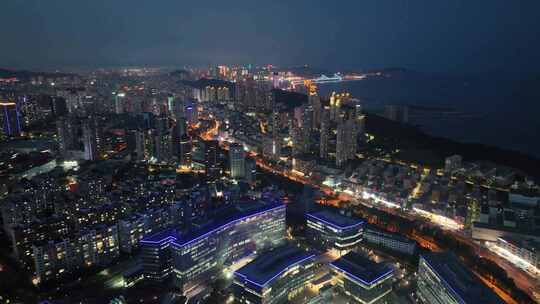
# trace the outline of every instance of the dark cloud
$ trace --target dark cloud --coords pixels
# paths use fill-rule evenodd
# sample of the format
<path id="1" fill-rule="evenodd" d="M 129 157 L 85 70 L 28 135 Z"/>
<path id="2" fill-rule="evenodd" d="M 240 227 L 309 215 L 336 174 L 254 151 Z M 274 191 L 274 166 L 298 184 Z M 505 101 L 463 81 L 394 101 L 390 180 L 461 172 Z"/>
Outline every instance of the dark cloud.
<path id="1" fill-rule="evenodd" d="M 252 1 L 106 0 L 83 1 L 63 0 L 3 0 L 0 6 L 0 66 L 35 68 L 138 64 L 163 65 L 238 63 L 308 64 L 333 68 L 364 68 L 386 66 L 400 66 L 431 71 L 537 70 L 540 66 L 540 20 L 538 16 L 540 2 L 496 0 L 486 1 L 404 1 L 383 0 L 365 1 L 275 1 Z"/>

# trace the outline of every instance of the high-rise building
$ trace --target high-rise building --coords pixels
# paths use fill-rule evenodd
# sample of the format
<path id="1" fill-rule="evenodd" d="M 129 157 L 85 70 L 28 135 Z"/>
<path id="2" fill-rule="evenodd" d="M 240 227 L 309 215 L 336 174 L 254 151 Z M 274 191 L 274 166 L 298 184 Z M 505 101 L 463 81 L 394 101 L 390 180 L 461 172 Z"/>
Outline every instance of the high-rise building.
<path id="1" fill-rule="evenodd" d="M 230 170 L 230 174 L 233 179 L 240 179 L 245 178 L 246 169 L 245 162 L 245 151 L 243 145 L 239 144 L 232 144 L 230 147 L 229 152 Z"/>
<path id="2" fill-rule="evenodd" d="M 351 97 L 350 93 L 340 93 L 336 94 L 334 91 L 330 97 L 330 120 L 333 121 L 339 122 L 340 114 L 342 105 L 348 102 L 351 98 Z"/>
<path id="3" fill-rule="evenodd" d="M 186 134 L 185 134 L 180 137 L 180 139 L 179 162 L 182 167 L 186 167 L 187 168 L 191 167 L 192 157 L 192 145 L 191 138 Z"/>
<path id="4" fill-rule="evenodd" d="M 327 159 L 328 157 L 329 150 L 330 128 L 330 108 L 326 105 L 322 110 L 321 114 L 320 135 L 320 151 L 319 156 L 323 159 Z"/>
<path id="5" fill-rule="evenodd" d="M 75 127 L 70 119 L 66 117 L 60 117 L 56 122 L 59 147 L 60 152 L 63 157 L 66 157 L 69 150 L 73 149 L 75 145 L 75 131 L 76 133 Z"/>
<path id="6" fill-rule="evenodd" d="M 357 148 L 357 125 L 355 119 L 349 119 L 345 121 L 340 123 L 337 128 L 336 155 L 336 166 L 341 167 L 346 161 L 354 159 L 356 154 Z"/>
<path id="7" fill-rule="evenodd" d="M 320 126 L 321 122 L 321 116 L 322 106 L 323 108 L 321 101 L 320 96 L 315 93 L 315 94 L 311 95 L 311 94 L 308 96 L 309 102 L 313 110 L 313 125 L 312 127 L 317 130 Z"/>
<path id="8" fill-rule="evenodd" d="M 55 117 L 57 117 L 64 116 L 68 114 L 68 109 L 67 107 L 65 98 L 54 96 L 51 99 L 51 104 L 53 113 Z"/>
<path id="9" fill-rule="evenodd" d="M 417 295 L 424 303 L 443 304 L 461 304 L 484 303 L 491 303 L 495 304 L 504 303 L 495 293 L 481 282 L 473 273 L 460 263 L 457 257 L 452 253 L 430 253 L 422 254 L 419 261 L 417 280 Z"/>
<path id="10" fill-rule="evenodd" d="M 308 133 L 312 131 L 313 126 L 313 122 L 314 110 L 313 108 L 310 104 L 309 106 L 305 106 L 302 112 L 302 122 L 301 127 L 304 131 Z"/>
<path id="11" fill-rule="evenodd" d="M 247 158 L 245 164 L 246 168 L 245 179 L 246 181 L 252 183 L 256 181 L 256 177 L 257 171 L 256 163 L 255 159 L 251 158 Z"/>
<path id="12" fill-rule="evenodd" d="M 124 113 L 124 101 L 126 94 L 123 92 L 116 92 L 114 95 L 114 99 L 115 113 L 118 114 Z"/>
<path id="13" fill-rule="evenodd" d="M 204 141 L 204 163 L 206 174 L 211 178 L 218 178 L 220 169 L 218 163 L 218 159 L 219 142 L 216 140 L 210 140 L 208 141 Z"/>
<path id="14" fill-rule="evenodd" d="M 337 280 L 337 286 L 352 300 L 357 303 L 381 304 L 390 301 L 389 296 L 392 290 L 392 279 L 394 275 L 394 269 L 389 265 L 382 263 L 376 263 L 356 252 L 351 252 L 330 263 L 330 267 Z"/>
<path id="15" fill-rule="evenodd" d="M 194 125 L 198 123 L 198 111 L 196 103 L 192 101 L 190 101 L 186 104 L 185 109 L 185 115 L 186 119 L 189 124 Z"/>
<path id="16" fill-rule="evenodd" d="M 233 289 L 235 296 L 235 300 L 239 303 L 289 303 L 289 300 L 306 288 L 315 275 L 315 254 L 292 245 L 285 245 L 264 253 L 235 272 L 234 277 Z"/>
<path id="17" fill-rule="evenodd" d="M 0 137 L 13 137 L 21 135 L 22 130 L 21 119 L 22 121 L 21 114 L 18 104 L 13 101 L 0 101 L 0 120 L 2 127 L 2 133 L 0 133 Z"/>
<path id="18" fill-rule="evenodd" d="M 98 146 L 97 130 L 97 126 L 95 120 L 91 118 L 86 120 L 82 123 L 83 143 L 84 147 L 84 159 L 93 161 L 100 158 Z"/>

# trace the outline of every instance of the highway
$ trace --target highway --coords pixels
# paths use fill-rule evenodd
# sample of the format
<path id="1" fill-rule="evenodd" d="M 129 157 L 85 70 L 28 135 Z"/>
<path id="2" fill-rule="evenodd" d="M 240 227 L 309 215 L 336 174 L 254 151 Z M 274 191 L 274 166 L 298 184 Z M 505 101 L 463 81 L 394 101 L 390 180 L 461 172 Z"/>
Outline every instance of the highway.
<path id="1" fill-rule="evenodd" d="M 426 218 L 418 214 L 398 212 L 396 209 L 387 207 L 380 204 L 374 204 L 367 201 L 343 192 L 338 193 L 328 186 L 318 184 L 307 178 L 284 170 L 280 170 L 274 167 L 261 156 L 251 150 L 250 156 L 255 158 L 257 166 L 264 170 L 283 176 L 293 181 L 312 186 L 319 189 L 327 195 L 335 197 L 337 193 L 337 200 L 341 202 L 359 202 L 367 206 L 376 208 L 380 210 L 391 214 L 409 219 L 419 219 L 428 224 L 440 228 L 440 226 L 426 220 Z M 460 233 L 459 230 L 453 230 L 447 229 L 446 231 L 452 235 L 455 239 L 472 246 L 478 256 L 486 258 L 494 262 L 506 271 L 508 276 L 513 279 L 517 287 L 524 291 L 539 304 L 540 302 L 540 285 L 538 281 L 525 272 L 493 252 L 476 243 L 470 238 Z M 435 251 L 441 251 L 440 246 L 434 241 L 425 239 L 424 237 L 417 235 L 408 236 L 416 240 L 422 247 Z M 206 140 L 216 139 L 220 123 L 214 119 L 213 127 L 205 132 L 201 133 L 201 137 Z M 509 295 L 499 288 L 490 283 L 490 287 L 504 299 L 508 299 L 506 303 L 516 303 Z M 220 146 L 228 151 L 228 142 L 220 140 Z M 482 281 L 490 281 L 482 277 Z"/>

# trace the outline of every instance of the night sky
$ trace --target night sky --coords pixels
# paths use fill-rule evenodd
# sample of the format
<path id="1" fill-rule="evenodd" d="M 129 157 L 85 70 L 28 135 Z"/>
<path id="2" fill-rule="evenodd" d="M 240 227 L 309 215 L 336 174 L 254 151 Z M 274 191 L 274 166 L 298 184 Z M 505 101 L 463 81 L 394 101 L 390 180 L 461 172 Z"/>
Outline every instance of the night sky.
<path id="1" fill-rule="evenodd" d="M 291 66 L 303 64 L 334 69 L 355 69 L 397 66 L 425 71 L 444 72 L 537 71 L 540 67 L 540 1 L 503 0 L 433 1 L 400 1 L 396 0 L 302 1 L 252 1 L 112 0 L 2 0 L 0 6 L 0 67 L 25 68 L 89 67 L 127 65 L 197 65 L 242 63 L 287 65 Z"/>

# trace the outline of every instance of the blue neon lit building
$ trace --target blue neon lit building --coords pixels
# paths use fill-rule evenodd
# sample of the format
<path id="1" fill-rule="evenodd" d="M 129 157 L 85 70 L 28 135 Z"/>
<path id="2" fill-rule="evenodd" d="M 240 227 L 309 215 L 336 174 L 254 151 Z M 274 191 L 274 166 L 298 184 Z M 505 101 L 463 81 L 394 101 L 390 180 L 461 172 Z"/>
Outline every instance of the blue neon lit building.
<path id="1" fill-rule="evenodd" d="M 283 242 L 285 234 L 285 204 L 268 204 L 260 202 L 251 202 L 246 204 L 237 205 L 221 212 L 219 218 L 215 218 L 190 233 L 178 233 L 174 231 L 165 232 L 145 238 L 141 242 L 143 252 L 142 265 L 147 278 L 161 281 L 172 276 L 178 286 L 186 292 L 212 277 L 222 266 L 230 264 L 246 256 L 277 246 Z"/>
<path id="2" fill-rule="evenodd" d="M 236 303 L 253 303 L 257 304 L 262 303 L 268 304 L 281 303 L 288 303 L 290 299 L 302 291 L 313 278 L 315 269 L 314 253 L 304 250 L 292 245 L 286 245 L 267 252 L 259 256 L 254 260 L 238 270 L 234 274 L 234 281 L 233 288 Z"/>
<path id="3" fill-rule="evenodd" d="M 355 252 L 350 252 L 330 264 L 331 269 L 337 280 L 337 284 L 343 291 L 346 295 L 350 297 L 353 301 L 366 304 L 381 303 L 387 300 L 392 290 L 392 279 L 394 275 L 394 269 L 383 263 L 376 263 L 361 255 Z"/>
<path id="4" fill-rule="evenodd" d="M 0 121 L 2 128 L 0 131 L 0 138 L 5 137 L 16 136 L 20 135 L 22 131 L 21 119 L 21 114 L 19 106 L 16 102 L 6 102 L 0 101 Z"/>
<path id="5" fill-rule="evenodd" d="M 168 229 L 144 238 L 141 242 L 141 249 L 140 261 L 144 274 L 145 279 L 148 279 L 154 281 L 163 281 L 170 277 L 173 270 L 173 259 L 171 247 L 171 243 L 180 237 L 176 230 L 172 229 Z"/>
<path id="6" fill-rule="evenodd" d="M 318 212 L 306 214 L 307 220 L 307 225 L 306 236 L 313 246 L 322 250 L 331 250 L 336 251 L 339 256 L 345 254 L 358 245 L 362 240 L 362 236 L 365 222 L 361 219 L 350 217 L 328 210 L 324 210 Z"/>
<path id="7" fill-rule="evenodd" d="M 424 303 L 441 304 L 460 304 L 479 303 L 500 304 L 505 303 L 495 293 L 481 282 L 473 273 L 460 263 L 458 259 L 453 253 L 448 252 L 446 253 L 430 253 L 422 254 L 419 261 L 417 284 L 417 295 Z"/>

